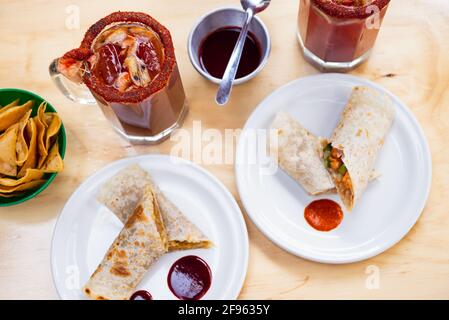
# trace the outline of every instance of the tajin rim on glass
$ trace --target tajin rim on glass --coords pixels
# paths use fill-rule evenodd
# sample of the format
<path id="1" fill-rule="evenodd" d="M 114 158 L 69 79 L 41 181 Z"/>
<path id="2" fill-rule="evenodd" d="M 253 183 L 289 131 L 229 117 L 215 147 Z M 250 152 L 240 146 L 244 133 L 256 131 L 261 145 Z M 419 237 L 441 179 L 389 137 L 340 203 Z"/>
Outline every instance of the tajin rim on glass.
<path id="1" fill-rule="evenodd" d="M 156 78 L 147 86 L 124 92 L 121 92 L 115 88 L 106 85 L 92 73 L 84 73 L 83 77 L 83 81 L 87 86 L 90 89 L 106 101 L 110 102 L 129 103 L 137 103 L 142 101 L 161 90 L 168 85 L 173 71 L 176 64 L 173 42 L 169 30 L 148 14 L 137 12 L 114 12 L 98 21 L 89 28 L 85 35 L 79 48 L 67 52 L 62 58 L 69 59 L 71 58 L 80 61 L 88 59 L 92 53 L 91 47 L 98 35 L 108 27 L 116 23 L 139 23 L 149 27 L 159 35 L 165 51 L 165 55 L 160 72 Z"/>
<path id="2" fill-rule="evenodd" d="M 370 10 L 370 6 L 377 6 L 379 10 L 382 10 L 385 6 L 389 4 L 390 0 L 368 0 L 367 4 L 360 6 L 355 6 L 340 4 L 336 3 L 335 0 L 310 0 L 314 4 L 324 12 L 330 16 L 338 18 L 359 18 L 361 19 L 366 18 L 376 13 L 374 10 Z"/>

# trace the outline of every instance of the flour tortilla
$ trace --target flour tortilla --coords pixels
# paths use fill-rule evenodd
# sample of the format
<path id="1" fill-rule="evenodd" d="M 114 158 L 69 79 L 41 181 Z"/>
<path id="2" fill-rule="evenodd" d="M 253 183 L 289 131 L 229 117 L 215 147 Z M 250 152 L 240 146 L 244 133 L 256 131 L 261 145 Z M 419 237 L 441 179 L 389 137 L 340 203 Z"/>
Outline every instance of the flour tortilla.
<path id="1" fill-rule="evenodd" d="M 145 170 L 138 165 L 131 165 L 121 171 L 104 184 L 97 197 L 98 201 L 110 209 L 122 222 L 126 222 L 129 216 L 133 211 L 142 195 L 145 186 L 150 185 L 156 196 L 157 200 L 168 235 L 169 251 L 173 251 L 185 249 L 208 248 L 213 245 L 208 239 L 194 224 L 190 222 L 180 210 L 167 198 L 153 181 L 151 175 Z"/>
<path id="2" fill-rule="evenodd" d="M 167 252 L 167 243 L 166 232 L 163 226 L 162 220 L 155 196 L 150 187 L 148 185 L 143 192 L 143 197 L 125 224 L 124 227 L 107 252 L 102 261 L 83 288 L 83 292 L 90 298 L 98 300 L 124 300 L 129 299 L 135 289 L 151 266 L 164 254 Z"/>
<path id="3" fill-rule="evenodd" d="M 343 155 L 342 159 L 348 171 L 352 185 L 352 190 L 347 190 L 339 186 L 336 180 L 336 176 L 332 174 L 333 180 L 337 187 L 337 191 L 346 207 L 350 212 L 355 204 L 364 192 L 372 172 L 377 156 L 392 125 L 395 115 L 395 110 L 393 102 L 388 96 L 368 87 L 355 87 L 349 100 L 342 114 L 339 122 L 330 140 L 333 147 L 342 151 Z"/>
<path id="4" fill-rule="evenodd" d="M 271 128 L 277 130 L 277 152 L 273 151 L 274 143 L 270 145 L 271 150 L 270 155 L 277 155 L 277 160 L 280 167 L 306 190 L 309 194 L 314 195 L 331 192 L 336 189 L 329 174 L 325 168 L 319 152 L 322 147 L 321 140 L 307 130 L 298 122 L 285 112 L 279 112 L 272 123 Z"/>

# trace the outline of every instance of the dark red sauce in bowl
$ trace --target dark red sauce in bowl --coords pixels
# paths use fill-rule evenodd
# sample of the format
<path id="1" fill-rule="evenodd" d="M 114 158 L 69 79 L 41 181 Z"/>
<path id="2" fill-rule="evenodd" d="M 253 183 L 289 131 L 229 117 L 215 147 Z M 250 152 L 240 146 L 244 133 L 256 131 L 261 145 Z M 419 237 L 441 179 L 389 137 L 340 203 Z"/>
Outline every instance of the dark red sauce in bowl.
<path id="1" fill-rule="evenodd" d="M 241 27 L 225 27 L 217 30 L 208 35 L 203 41 L 200 46 L 199 57 L 201 67 L 212 76 L 219 79 L 222 78 L 238 38 L 241 31 Z M 260 45 L 252 33 L 248 33 L 245 43 L 244 48 L 237 73 L 236 79 L 242 78 L 254 72 L 259 66 L 262 60 L 262 54 Z"/>
<path id="2" fill-rule="evenodd" d="M 211 285 L 212 276 L 211 271 L 207 263 L 199 257 L 191 255 L 179 259 L 172 265 L 167 278 L 168 286 L 175 296 L 182 300 L 198 300 L 202 298 L 209 289 Z"/>

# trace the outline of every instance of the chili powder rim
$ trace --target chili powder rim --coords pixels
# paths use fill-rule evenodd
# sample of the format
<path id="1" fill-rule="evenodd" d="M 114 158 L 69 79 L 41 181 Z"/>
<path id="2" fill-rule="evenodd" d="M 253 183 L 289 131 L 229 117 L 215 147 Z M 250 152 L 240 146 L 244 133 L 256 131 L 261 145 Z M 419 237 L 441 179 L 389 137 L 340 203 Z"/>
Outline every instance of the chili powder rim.
<path id="1" fill-rule="evenodd" d="M 363 19 L 369 17 L 375 13 L 373 12 L 365 10 L 370 6 L 377 6 L 381 10 L 389 4 L 390 0 L 374 0 L 370 3 L 366 5 L 362 6 L 346 6 L 327 0 L 310 0 L 312 3 L 314 5 L 320 9 L 326 14 L 333 17 L 338 18 L 348 18 Z"/>
<path id="2" fill-rule="evenodd" d="M 161 90 L 168 84 L 176 62 L 173 43 L 169 30 L 149 15 L 141 12 L 125 12 L 117 11 L 99 20 L 88 29 L 83 39 L 79 48 L 71 50 L 64 55 L 63 58 L 71 58 L 80 61 L 86 60 L 93 54 L 91 48 L 94 41 L 99 34 L 107 27 L 115 23 L 141 23 L 153 29 L 160 37 L 165 53 L 164 61 L 160 72 L 154 80 L 146 87 L 134 89 L 125 92 L 121 92 L 115 88 L 104 84 L 94 73 L 83 75 L 83 80 L 87 87 L 102 98 L 107 102 L 130 103 L 137 103 L 146 99 L 155 93 Z"/>

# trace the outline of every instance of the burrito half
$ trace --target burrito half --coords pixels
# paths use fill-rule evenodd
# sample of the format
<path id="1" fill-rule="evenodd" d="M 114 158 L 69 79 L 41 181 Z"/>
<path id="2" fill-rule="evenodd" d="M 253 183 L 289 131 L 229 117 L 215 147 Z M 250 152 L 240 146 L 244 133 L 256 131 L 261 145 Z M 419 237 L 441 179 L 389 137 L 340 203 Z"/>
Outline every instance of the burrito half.
<path id="1" fill-rule="evenodd" d="M 329 143 L 324 143 L 322 155 L 326 167 L 331 175 L 340 196 L 347 209 L 351 211 L 357 201 L 363 193 L 368 183 L 379 151 L 384 144 L 384 140 L 392 125 L 395 115 L 394 104 L 388 96 L 368 87 L 355 87 Z"/>
<path id="2" fill-rule="evenodd" d="M 298 122 L 285 112 L 278 112 L 270 128 L 277 130 L 277 152 L 270 151 L 271 155 L 277 155 L 277 161 L 280 167 L 306 190 L 309 194 L 314 195 L 331 192 L 336 189 L 329 174 L 323 164 L 322 158 L 320 156 L 320 151 L 322 144 L 321 139 L 311 133 Z M 271 143 L 270 148 L 275 147 Z"/>
<path id="3" fill-rule="evenodd" d="M 148 185 L 144 190 L 142 199 L 135 208 L 134 212 L 130 215 L 122 230 L 111 246 L 108 250 L 102 261 L 83 288 L 83 292 L 90 298 L 98 300 L 124 300 L 129 299 L 133 292 L 148 270 L 167 250 L 168 246 L 166 233 L 162 219 L 154 193 Z"/>
<path id="4" fill-rule="evenodd" d="M 145 170 L 138 165 L 131 165 L 121 171 L 104 184 L 98 195 L 97 200 L 111 210 L 124 224 L 133 211 L 142 195 L 145 186 L 150 185 L 156 196 L 168 237 L 168 245 L 169 251 L 202 248 L 208 248 L 212 246 L 211 242 L 194 224 L 190 222 L 182 212 L 167 198 L 153 181 L 151 175 Z"/>

